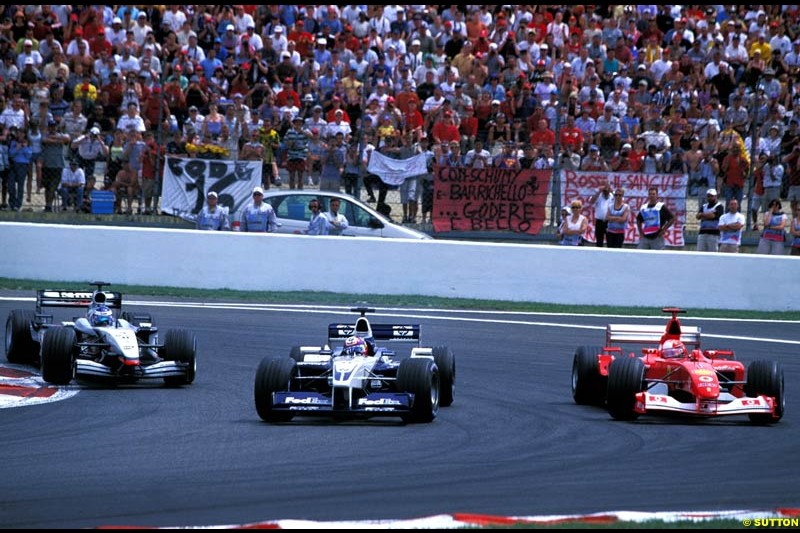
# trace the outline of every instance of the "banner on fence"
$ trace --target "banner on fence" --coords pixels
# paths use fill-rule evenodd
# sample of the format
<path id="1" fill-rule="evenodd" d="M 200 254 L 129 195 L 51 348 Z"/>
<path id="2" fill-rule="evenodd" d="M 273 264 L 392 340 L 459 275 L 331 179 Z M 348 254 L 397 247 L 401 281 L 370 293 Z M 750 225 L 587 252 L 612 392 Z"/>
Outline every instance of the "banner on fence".
<path id="1" fill-rule="evenodd" d="M 389 185 L 398 186 L 402 184 L 406 178 L 422 175 L 427 173 L 426 154 L 419 154 L 407 159 L 394 159 L 386 156 L 374 150 L 370 157 L 367 171 L 380 177 L 383 182 Z"/>
<path id="2" fill-rule="evenodd" d="M 636 222 L 636 217 L 642 205 L 647 203 L 648 188 L 657 187 L 659 198 L 673 214 L 676 219 L 665 235 L 665 245 L 679 247 L 684 245 L 684 229 L 686 222 L 686 198 L 687 176 L 674 174 L 651 174 L 619 172 L 615 173 L 565 170 L 562 174 L 562 192 L 561 205 L 566 206 L 576 199 L 581 200 L 584 206 L 582 212 L 590 221 L 585 238 L 591 242 L 595 242 L 594 228 L 595 214 L 594 205 L 590 203 L 590 198 L 607 182 L 613 190 L 621 187 L 625 192 L 624 200 L 630 207 L 630 219 L 625 239 L 625 243 L 636 244 L 640 240 Z"/>
<path id="3" fill-rule="evenodd" d="M 552 175 L 552 170 L 522 170 L 491 168 L 437 167 L 434 182 L 433 225 L 436 232 L 465 231 L 505 231 L 537 235 L 545 222 L 545 207 Z"/>
<path id="4" fill-rule="evenodd" d="M 262 163 L 258 161 L 232 161 L 174 157 L 168 157 L 165 166 L 162 199 L 162 210 L 177 216 L 192 218 L 199 213 L 205 203 L 207 194 L 212 191 L 217 192 L 219 205 L 228 207 L 232 221 L 238 219 L 239 212 L 250 202 L 253 188 L 262 184 Z"/>

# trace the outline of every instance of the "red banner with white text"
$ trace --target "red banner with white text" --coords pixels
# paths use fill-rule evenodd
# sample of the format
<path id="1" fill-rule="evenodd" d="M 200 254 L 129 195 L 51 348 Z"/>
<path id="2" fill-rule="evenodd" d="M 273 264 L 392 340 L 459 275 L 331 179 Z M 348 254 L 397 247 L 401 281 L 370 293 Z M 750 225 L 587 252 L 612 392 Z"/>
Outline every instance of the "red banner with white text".
<path id="1" fill-rule="evenodd" d="M 562 190 L 561 206 L 567 206 L 575 199 L 581 200 L 583 204 L 582 212 L 589 220 L 587 232 L 584 236 L 589 242 L 595 242 L 594 228 L 595 208 L 590 202 L 591 197 L 607 182 L 610 186 L 612 191 L 618 188 L 624 189 L 624 200 L 630 207 L 630 218 L 625 238 L 627 244 L 636 244 L 640 240 L 636 224 L 636 218 L 641 206 L 647 202 L 648 189 L 655 186 L 658 190 L 659 201 L 664 202 L 667 208 L 672 212 L 676 219 L 665 235 L 665 245 L 679 247 L 684 245 L 684 229 L 686 222 L 686 198 L 687 176 L 676 174 L 645 174 L 641 173 L 572 171 L 567 170 L 562 172 L 561 192 Z"/>
<path id="2" fill-rule="evenodd" d="M 435 171 L 433 211 L 432 215 L 434 230 L 438 232 L 463 231 L 504 231 L 534 235 L 538 234 L 545 222 L 545 207 L 552 175 L 552 170 L 522 170 L 493 168 L 437 167 Z"/>

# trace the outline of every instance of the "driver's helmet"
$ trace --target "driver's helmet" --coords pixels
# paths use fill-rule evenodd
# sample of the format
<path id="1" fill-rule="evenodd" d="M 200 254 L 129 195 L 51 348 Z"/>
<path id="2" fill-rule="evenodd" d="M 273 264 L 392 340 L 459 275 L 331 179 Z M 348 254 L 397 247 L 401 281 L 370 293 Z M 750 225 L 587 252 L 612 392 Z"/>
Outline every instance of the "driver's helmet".
<path id="1" fill-rule="evenodd" d="M 101 305 L 94 308 L 89 311 L 89 322 L 94 327 L 111 326 L 113 322 L 113 313 L 110 308 L 104 305 Z"/>
<path id="2" fill-rule="evenodd" d="M 662 357 L 667 358 L 678 358 L 686 356 L 687 352 L 685 346 L 682 342 L 678 340 L 673 340 L 671 339 L 664 342 L 662 349 Z"/>
<path id="3" fill-rule="evenodd" d="M 343 352 L 344 355 L 359 356 L 367 356 L 369 351 L 368 346 L 364 338 L 356 336 L 350 336 L 345 341 Z"/>

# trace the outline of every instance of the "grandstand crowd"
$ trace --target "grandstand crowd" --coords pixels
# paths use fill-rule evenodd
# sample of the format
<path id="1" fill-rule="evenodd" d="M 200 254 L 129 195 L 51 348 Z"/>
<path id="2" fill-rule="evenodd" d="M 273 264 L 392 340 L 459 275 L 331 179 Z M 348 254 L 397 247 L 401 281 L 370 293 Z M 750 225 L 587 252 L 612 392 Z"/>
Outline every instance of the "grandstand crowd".
<path id="1" fill-rule="evenodd" d="M 2 178 L 2 208 L 21 209 L 34 191 L 45 191 L 45 210 L 53 210 L 64 172 L 73 160 L 84 173 L 83 197 L 89 190 L 107 188 L 139 201 L 139 210 L 156 211 L 162 154 L 263 160 L 265 187 L 280 186 L 279 169 L 291 167 L 289 187 L 318 184 L 327 163 L 326 185 L 356 174 L 362 179 L 370 150 L 429 150 L 437 164 L 688 174 L 690 195 L 702 198 L 709 187 L 719 189 L 726 204 L 735 197 L 757 227 L 759 214 L 773 198 L 787 200 L 794 214 L 800 198 L 800 8 L 795 5 L 342 5 L 164 5 L 6 5 L 0 30 L 0 174 Z M 103 182 L 94 183 L 96 162 L 103 163 Z"/>

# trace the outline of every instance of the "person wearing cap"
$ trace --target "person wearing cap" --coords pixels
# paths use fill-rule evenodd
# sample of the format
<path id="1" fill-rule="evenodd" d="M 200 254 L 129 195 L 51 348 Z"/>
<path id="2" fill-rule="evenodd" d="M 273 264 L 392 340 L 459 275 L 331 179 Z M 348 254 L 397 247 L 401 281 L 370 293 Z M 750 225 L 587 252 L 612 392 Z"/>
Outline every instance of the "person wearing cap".
<path id="1" fill-rule="evenodd" d="M 697 240 L 697 252 L 717 252 L 719 247 L 720 233 L 719 225 L 720 220 L 724 213 L 724 206 L 718 199 L 717 191 L 713 188 L 709 188 L 706 192 L 706 201 L 700 204 L 698 212 L 695 217 L 699 222 L 699 232 Z"/>
<path id="2" fill-rule="evenodd" d="M 636 218 L 636 222 L 639 235 L 639 240 L 638 249 L 659 250 L 665 249 L 665 235 L 669 229 L 675 222 L 675 216 L 664 202 L 659 201 L 658 192 L 657 187 L 649 187 L 648 192 L 647 201 L 641 206 Z"/>
<path id="3" fill-rule="evenodd" d="M 286 133 L 283 138 L 283 146 L 286 151 L 286 168 L 289 174 L 289 185 L 290 189 L 303 189 L 303 180 L 306 170 L 306 160 L 308 156 L 310 137 L 308 133 L 303 128 L 303 119 L 299 114 L 292 118 L 292 127 Z"/>
<path id="4" fill-rule="evenodd" d="M 606 161 L 601 156 L 598 145 L 592 144 L 589 147 L 588 153 L 581 161 L 580 170 L 585 171 L 597 171 L 608 172 L 610 169 Z"/>
<path id="5" fill-rule="evenodd" d="M 253 189 L 252 196 L 252 201 L 242 210 L 240 226 L 242 232 L 274 232 L 277 228 L 277 218 L 271 204 L 263 201 L 264 195 L 264 191 L 262 187 L 258 186 Z"/>
<path id="6" fill-rule="evenodd" d="M 85 177 L 85 190 L 90 191 L 94 190 L 96 165 L 96 161 L 106 161 L 109 154 L 109 149 L 102 137 L 100 130 L 97 126 L 93 126 L 88 133 L 77 137 L 71 144 L 72 151 L 77 151 L 77 160 L 84 171 Z"/>
<path id="7" fill-rule="evenodd" d="M 196 219 L 196 229 L 200 230 L 219 231 L 231 231 L 228 207 L 218 205 L 218 193 L 214 191 L 209 191 L 206 196 L 206 203 L 201 210 Z"/>
<path id="8" fill-rule="evenodd" d="M 597 247 L 602 247 L 606 240 L 607 235 L 609 210 L 613 202 L 613 197 L 611 193 L 611 185 L 605 180 L 591 197 L 589 201 L 594 206 L 595 224 L 595 238 Z"/>
<path id="9" fill-rule="evenodd" d="M 38 71 L 42 68 L 44 61 L 39 51 L 33 48 L 33 41 L 30 39 L 19 40 L 23 44 L 21 52 L 17 55 L 16 64 L 19 70 L 23 71 L 27 63 L 28 64 L 32 65 L 35 70 Z M 88 53 L 88 45 L 86 48 Z"/>
<path id="10" fill-rule="evenodd" d="M 275 96 L 275 105 L 281 108 L 289 106 L 300 108 L 301 104 L 299 95 L 293 88 L 294 79 L 288 77 L 283 79 L 282 88 Z"/>
<path id="11" fill-rule="evenodd" d="M 66 164 L 64 155 L 65 151 L 65 146 L 70 143 L 70 139 L 69 135 L 58 131 L 58 124 L 53 118 L 47 119 L 46 127 L 42 135 L 42 151 L 41 155 L 42 171 L 42 185 L 44 189 L 45 205 L 44 211 L 48 213 L 52 211 L 57 189 L 60 182 L 63 170 Z M 0 131 L 2 131 L 2 126 L 0 126 Z"/>

